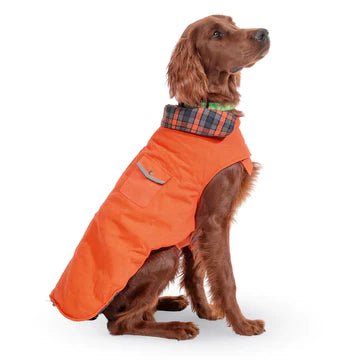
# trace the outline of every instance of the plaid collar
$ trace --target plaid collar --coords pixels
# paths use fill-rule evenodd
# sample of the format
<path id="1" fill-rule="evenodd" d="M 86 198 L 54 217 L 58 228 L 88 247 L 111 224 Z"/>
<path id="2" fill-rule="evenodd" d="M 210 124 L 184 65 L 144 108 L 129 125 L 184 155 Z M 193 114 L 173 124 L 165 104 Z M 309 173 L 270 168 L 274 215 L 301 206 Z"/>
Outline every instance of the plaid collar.
<path id="1" fill-rule="evenodd" d="M 182 131 L 204 136 L 224 138 L 232 132 L 237 118 L 242 117 L 242 112 L 237 110 L 227 111 L 221 111 L 208 108 L 198 107 L 185 107 L 174 105 L 166 105 L 164 109 L 164 114 L 161 122 L 161 126 L 168 128 Z"/>

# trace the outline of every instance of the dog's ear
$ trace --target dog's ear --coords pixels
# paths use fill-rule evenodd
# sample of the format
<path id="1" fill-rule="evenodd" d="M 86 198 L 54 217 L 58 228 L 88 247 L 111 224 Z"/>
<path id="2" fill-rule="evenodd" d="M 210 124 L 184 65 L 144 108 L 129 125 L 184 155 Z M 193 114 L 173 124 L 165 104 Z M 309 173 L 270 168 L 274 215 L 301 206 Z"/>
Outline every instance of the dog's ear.
<path id="1" fill-rule="evenodd" d="M 208 87 L 208 80 L 200 60 L 200 57 L 192 39 L 191 34 L 187 34 L 182 36 L 178 42 L 172 54 L 168 67 L 167 75 L 170 97 L 175 97 L 179 103 L 184 103 L 188 105 L 196 107 L 200 105 L 201 101 L 207 101 Z"/>

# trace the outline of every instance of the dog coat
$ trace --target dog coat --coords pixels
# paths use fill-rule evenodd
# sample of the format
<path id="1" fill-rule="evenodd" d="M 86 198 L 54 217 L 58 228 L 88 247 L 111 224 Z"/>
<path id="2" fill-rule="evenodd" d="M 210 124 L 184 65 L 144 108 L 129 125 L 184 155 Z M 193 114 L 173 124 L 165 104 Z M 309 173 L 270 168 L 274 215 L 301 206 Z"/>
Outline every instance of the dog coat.
<path id="1" fill-rule="evenodd" d="M 219 171 L 237 162 L 242 162 L 247 172 L 251 175 L 252 165 L 249 152 L 239 128 L 241 112 L 236 110 L 228 111 L 221 111 L 208 108 L 193 108 L 166 104 L 161 125 L 152 136 L 145 147 L 136 155 L 92 219 L 73 255 L 50 296 L 51 301 L 65 317 L 77 321 L 91 319 L 101 312 L 111 301 L 115 295 L 125 287 L 129 280 L 141 267 L 152 250 L 172 246 L 183 247 L 190 244 L 191 236 L 195 228 L 195 212 L 204 188 Z"/>

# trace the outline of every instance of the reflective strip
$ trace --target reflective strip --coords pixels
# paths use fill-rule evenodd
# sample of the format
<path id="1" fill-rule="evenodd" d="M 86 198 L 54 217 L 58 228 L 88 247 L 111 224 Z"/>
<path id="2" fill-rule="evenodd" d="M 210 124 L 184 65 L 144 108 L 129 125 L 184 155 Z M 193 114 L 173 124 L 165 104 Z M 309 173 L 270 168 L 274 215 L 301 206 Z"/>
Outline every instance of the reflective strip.
<path id="1" fill-rule="evenodd" d="M 146 169 L 142 166 L 140 162 L 137 162 L 137 165 L 138 167 L 145 177 L 154 182 L 162 185 L 163 183 L 164 185 L 165 181 L 160 179 L 158 179 L 149 174 Z"/>

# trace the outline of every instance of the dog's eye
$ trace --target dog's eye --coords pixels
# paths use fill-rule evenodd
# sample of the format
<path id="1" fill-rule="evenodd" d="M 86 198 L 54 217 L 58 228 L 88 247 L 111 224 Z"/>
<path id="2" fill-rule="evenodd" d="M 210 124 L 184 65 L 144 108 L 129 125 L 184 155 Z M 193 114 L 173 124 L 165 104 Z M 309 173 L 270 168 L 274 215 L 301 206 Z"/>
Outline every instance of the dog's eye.
<path id="1" fill-rule="evenodd" d="M 220 31 L 214 31 L 212 37 L 213 38 L 222 38 L 224 35 L 225 34 Z"/>

